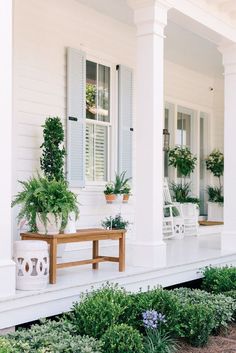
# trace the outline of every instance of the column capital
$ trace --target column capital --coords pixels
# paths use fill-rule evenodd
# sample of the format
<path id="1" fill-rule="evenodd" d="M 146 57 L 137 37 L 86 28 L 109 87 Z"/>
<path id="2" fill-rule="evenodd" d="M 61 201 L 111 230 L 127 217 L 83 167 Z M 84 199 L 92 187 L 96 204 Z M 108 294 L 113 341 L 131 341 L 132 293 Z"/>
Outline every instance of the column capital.
<path id="1" fill-rule="evenodd" d="M 164 37 L 164 29 L 167 24 L 167 15 L 168 11 L 171 7 L 171 0 L 127 0 L 129 5 L 134 11 L 134 22 L 137 27 L 137 35 L 140 36 L 154 34 Z"/>
<path id="2" fill-rule="evenodd" d="M 219 46 L 218 49 L 222 55 L 223 59 L 223 65 L 225 69 L 225 75 L 236 74 L 236 43 L 226 43 Z"/>

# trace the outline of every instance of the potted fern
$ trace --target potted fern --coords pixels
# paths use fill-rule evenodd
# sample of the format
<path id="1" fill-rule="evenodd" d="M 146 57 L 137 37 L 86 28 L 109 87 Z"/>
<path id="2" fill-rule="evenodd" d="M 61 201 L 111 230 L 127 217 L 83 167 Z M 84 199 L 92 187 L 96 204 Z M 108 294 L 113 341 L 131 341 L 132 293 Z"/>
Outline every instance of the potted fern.
<path id="1" fill-rule="evenodd" d="M 18 216 L 19 223 L 23 219 L 27 220 L 30 227 L 30 231 L 39 233 L 40 234 L 58 234 L 59 232 L 64 230 L 67 223 L 69 214 L 73 211 L 78 218 L 79 210 L 76 195 L 72 192 L 69 189 L 66 181 L 62 180 L 49 180 L 45 177 L 38 176 L 37 177 L 33 177 L 26 181 L 22 181 L 20 182 L 23 188 L 24 189 L 17 194 L 12 202 L 12 207 L 19 205 L 20 209 Z"/>

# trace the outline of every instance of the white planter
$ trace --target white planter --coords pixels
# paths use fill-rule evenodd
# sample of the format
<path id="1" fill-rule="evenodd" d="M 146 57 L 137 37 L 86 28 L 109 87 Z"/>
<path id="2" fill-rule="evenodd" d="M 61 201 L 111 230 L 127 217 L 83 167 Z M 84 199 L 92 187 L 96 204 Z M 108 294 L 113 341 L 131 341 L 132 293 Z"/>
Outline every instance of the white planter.
<path id="1" fill-rule="evenodd" d="M 16 241 L 14 244 L 14 260 L 16 263 L 16 289 L 23 290 L 39 290 L 43 289 L 47 286 L 49 278 L 49 255 L 48 246 L 47 242 L 34 240 L 33 241 L 27 240 L 22 241 Z"/>
<path id="2" fill-rule="evenodd" d="M 224 218 L 223 217 L 223 213 L 224 209 L 223 205 L 222 205 L 218 203 L 208 202 L 208 221 L 223 222 Z"/>
<path id="3" fill-rule="evenodd" d="M 72 211 L 69 215 L 67 224 L 64 230 L 64 233 L 69 233 L 67 234 L 76 233 L 76 224 L 75 213 L 73 212 Z"/>
<path id="4" fill-rule="evenodd" d="M 118 194 L 114 202 L 112 203 L 116 203 L 121 204 L 123 201 L 123 194 Z"/>
<path id="5" fill-rule="evenodd" d="M 36 216 L 36 225 L 38 229 L 38 233 L 41 234 L 49 234 L 47 235 L 59 234 L 61 226 L 61 222 L 62 222 L 61 218 L 58 217 L 57 220 L 54 214 L 50 213 L 47 214 L 47 219 L 46 228 L 44 224 L 45 223 L 43 223 L 39 213 Z"/>

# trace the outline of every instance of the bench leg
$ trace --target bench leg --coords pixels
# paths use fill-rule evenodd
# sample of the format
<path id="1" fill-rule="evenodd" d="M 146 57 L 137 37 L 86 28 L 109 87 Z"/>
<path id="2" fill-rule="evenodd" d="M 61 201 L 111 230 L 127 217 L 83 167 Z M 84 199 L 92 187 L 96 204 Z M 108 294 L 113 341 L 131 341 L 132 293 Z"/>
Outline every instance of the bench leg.
<path id="1" fill-rule="evenodd" d="M 50 270 L 49 280 L 50 284 L 54 284 L 56 283 L 56 279 L 57 261 L 57 239 L 52 239 L 50 242 L 50 267 L 49 272 Z"/>
<path id="2" fill-rule="evenodd" d="M 120 272 L 124 272 L 125 270 L 125 234 L 122 234 L 122 236 L 119 240 L 119 270 Z"/>
<path id="3" fill-rule="evenodd" d="M 98 240 L 94 240 L 93 243 L 93 259 L 97 258 L 99 255 L 99 242 Z M 93 262 L 92 267 L 94 270 L 98 269 L 98 263 L 94 263 Z"/>

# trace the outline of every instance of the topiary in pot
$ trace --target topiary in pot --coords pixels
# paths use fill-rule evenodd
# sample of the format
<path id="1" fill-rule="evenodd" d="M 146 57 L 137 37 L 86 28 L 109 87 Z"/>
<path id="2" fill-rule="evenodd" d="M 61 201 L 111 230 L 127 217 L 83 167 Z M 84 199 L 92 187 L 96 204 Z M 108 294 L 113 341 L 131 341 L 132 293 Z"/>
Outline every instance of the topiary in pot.
<path id="1" fill-rule="evenodd" d="M 52 180 L 54 179 L 58 181 L 65 179 L 64 172 L 64 161 L 66 153 L 63 145 L 64 139 L 64 131 L 62 123 L 59 117 L 50 117 L 46 119 L 45 124 L 41 127 L 43 127 L 43 133 L 44 141 L 40 148 L 42 149 L 42 157 L 40 158 L 40 162 L 41 168 L 48 180 Z"/>

